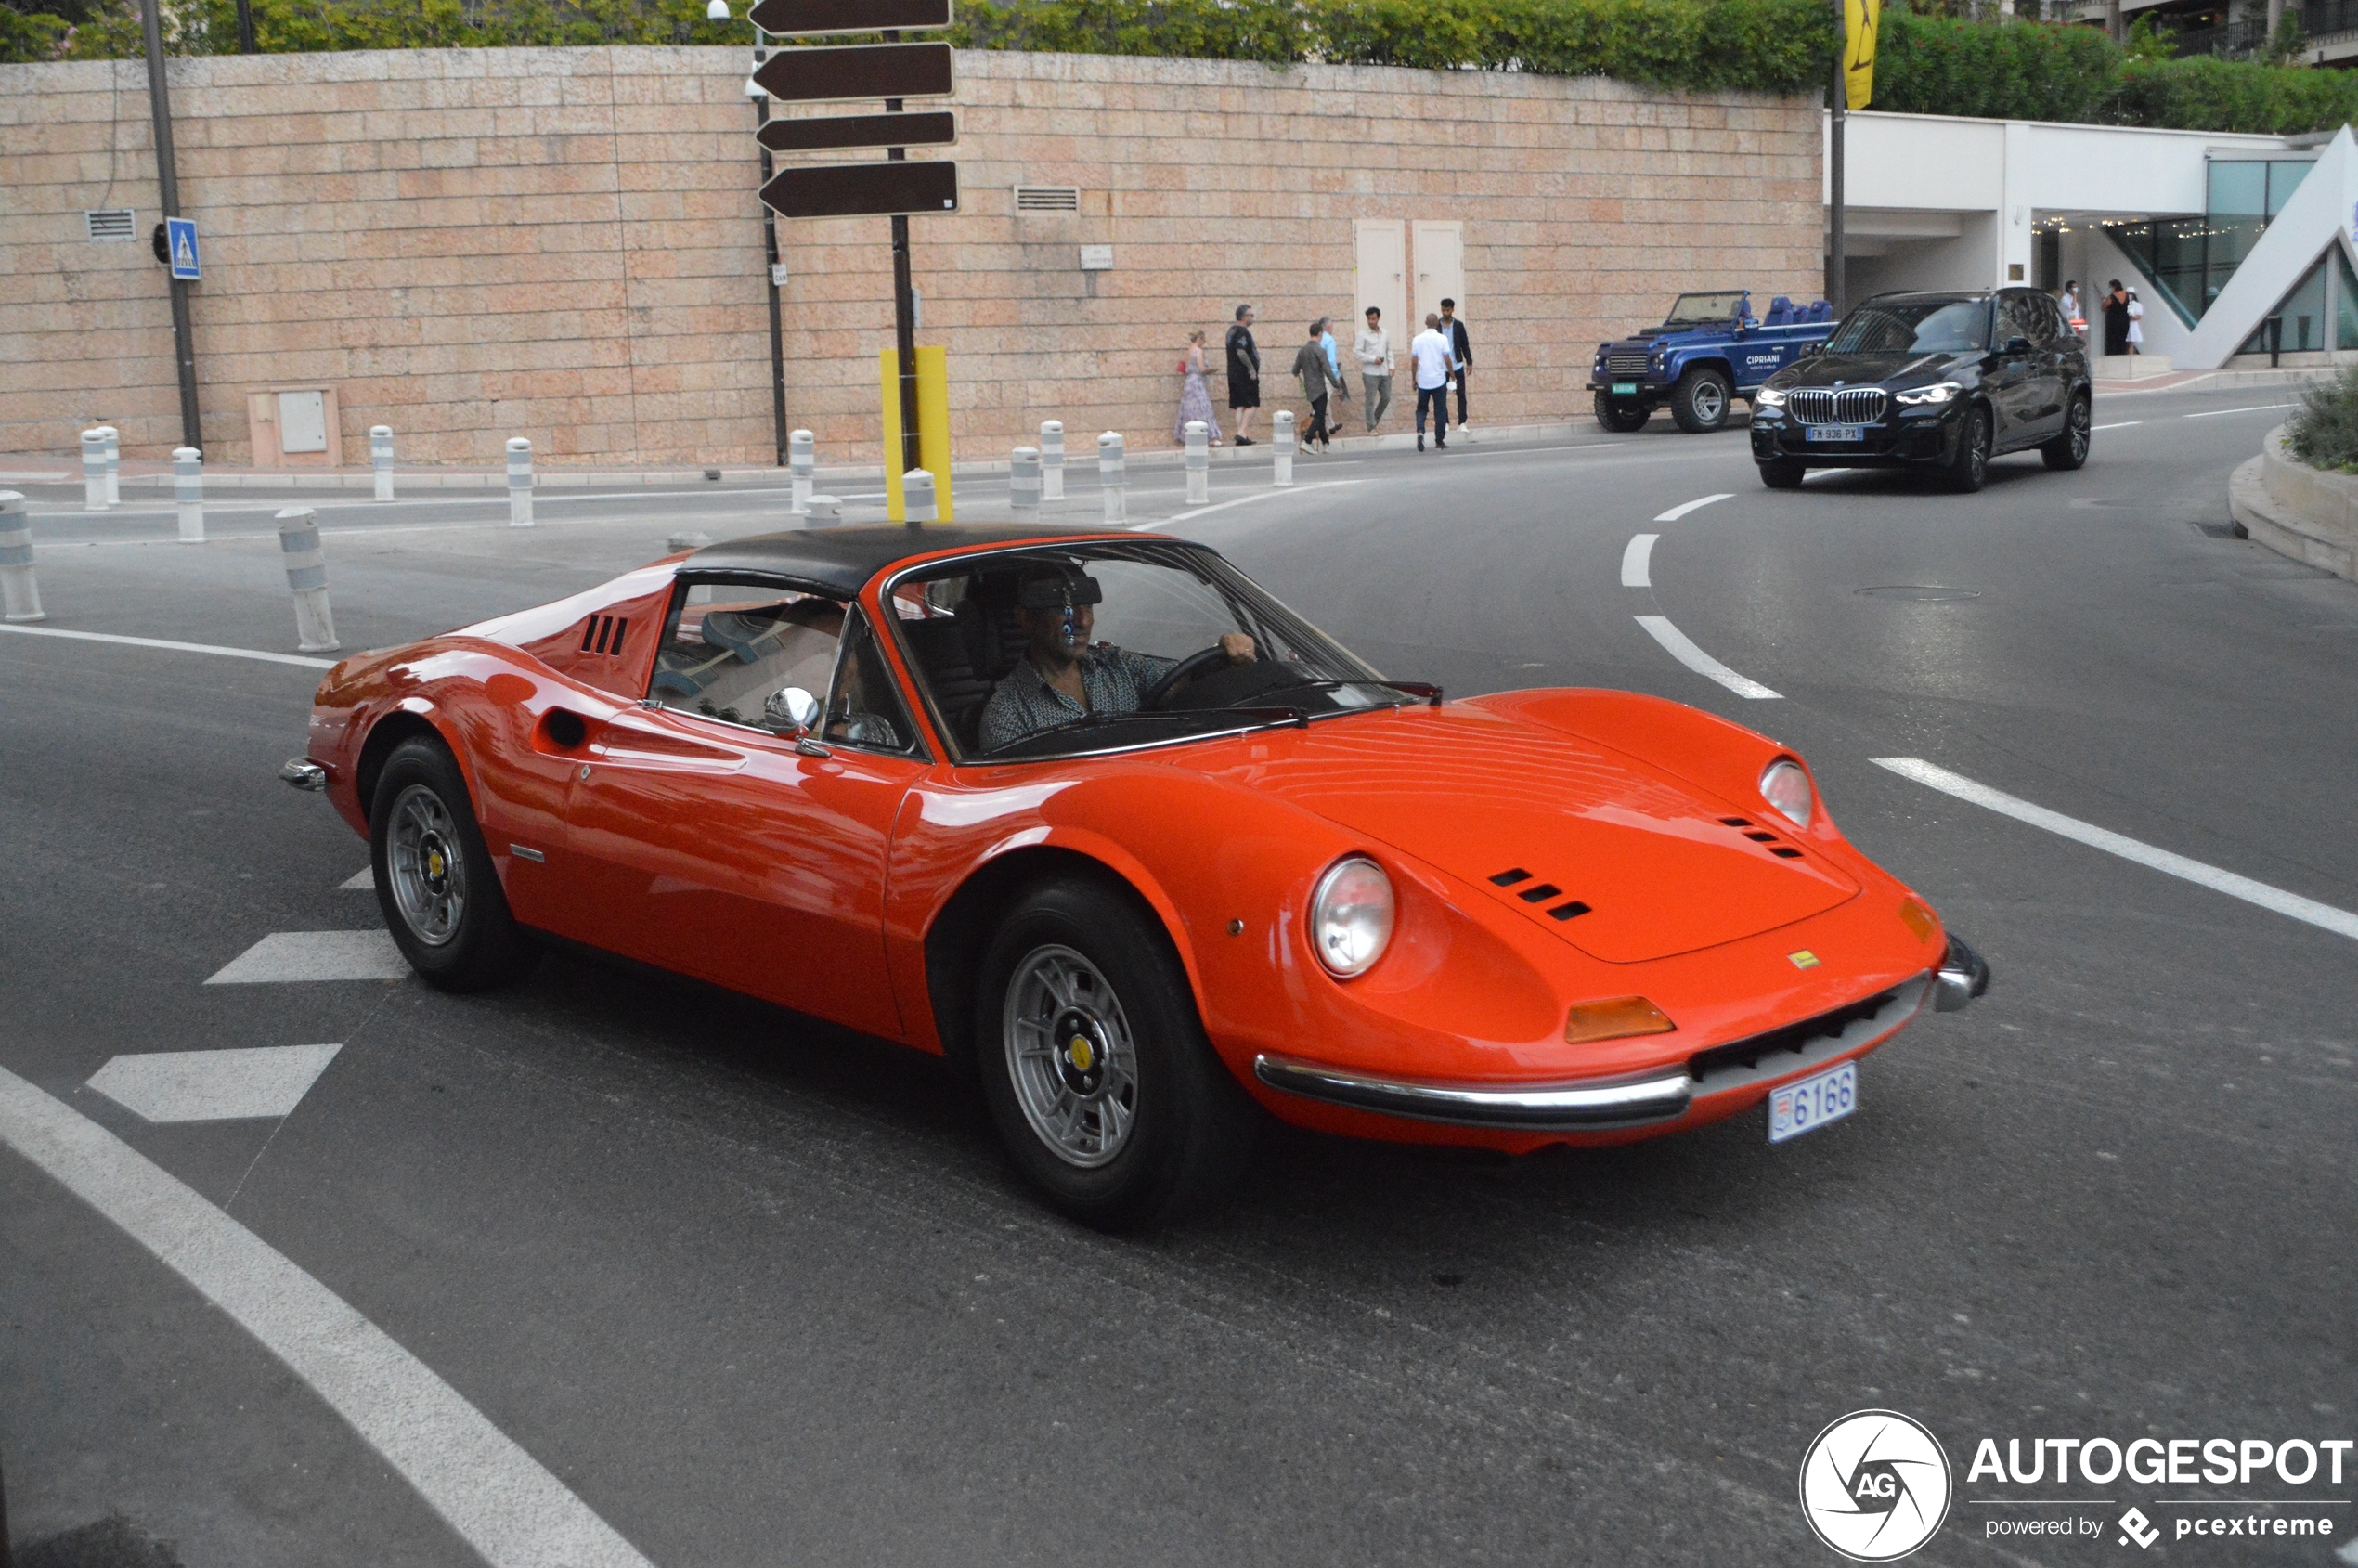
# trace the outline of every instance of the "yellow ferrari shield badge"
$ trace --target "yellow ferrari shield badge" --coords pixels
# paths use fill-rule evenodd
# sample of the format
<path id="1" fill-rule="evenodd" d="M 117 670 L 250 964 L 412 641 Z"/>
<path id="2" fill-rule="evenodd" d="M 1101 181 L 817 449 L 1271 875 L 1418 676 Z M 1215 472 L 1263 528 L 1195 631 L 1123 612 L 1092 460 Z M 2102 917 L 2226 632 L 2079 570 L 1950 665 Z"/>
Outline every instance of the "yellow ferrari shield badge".
<path id="1" fill-rule="evenodd" d="M 1069 1054 L 1075 1069 L 1084 1072 L 1090 1070 L 1094 1061 L 1094 1052 L 1086 1036 L 1075 1035 L 1069 1043 Z"/>
<path id="2" fill-rule="evenodd" d="M 1843 71 L 1847 109 L 1855 110 L 1866 109 L 1871 102 L 1880 7 L 1879 0 L 1844 0 L 1843 9 L 1845 28 Z"/>
<path id="3" fill-rule="evenodd" d="M 1811 950 L 1802 949 L 1788 954 L 1789 960 L 1797 968 L 1805 970 L 1819 965 L 1821 961 Z"/>

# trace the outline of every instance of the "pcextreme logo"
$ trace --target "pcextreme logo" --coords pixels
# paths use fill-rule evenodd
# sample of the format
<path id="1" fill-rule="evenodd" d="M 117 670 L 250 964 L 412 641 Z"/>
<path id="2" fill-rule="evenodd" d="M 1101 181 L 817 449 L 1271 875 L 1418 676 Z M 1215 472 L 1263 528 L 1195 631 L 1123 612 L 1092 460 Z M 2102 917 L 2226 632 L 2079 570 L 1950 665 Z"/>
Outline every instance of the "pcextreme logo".
<path id="1" fill-rule="evenodd" d="M 1870 1409 L 1848 1414 L 1829 1424 L 1809 1445 L 1801 1467 L 1799 1484 L 1801 1507 L 1812 1530 L 1826 1546 L 1847 1559 L 1864 1562 L 1888 1562 L 1911 1555 L 1938 1532 L 1952 1501 L 1952 1478 L 1946 1454 L 1931 1432 L 1921 1423 L 1892 1410 Z"/>

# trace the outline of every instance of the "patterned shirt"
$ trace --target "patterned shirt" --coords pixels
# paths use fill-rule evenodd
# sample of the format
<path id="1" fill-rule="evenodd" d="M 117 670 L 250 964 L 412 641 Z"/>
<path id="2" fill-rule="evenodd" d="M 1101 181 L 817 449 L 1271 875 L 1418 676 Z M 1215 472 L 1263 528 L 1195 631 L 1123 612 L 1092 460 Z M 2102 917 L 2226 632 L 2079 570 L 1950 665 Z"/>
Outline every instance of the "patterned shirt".
<path id="1" fill-rule="evenodd" d="M 1126 652 L 1105 642 L 1085 649 L 1077 660 L 1088 703 L 1086 710 L 1069 694 L 1049 685 L 1027 653 L 995 688 L 983 711 L 980 727 L 983 750 L 991 752 L 1030 734 L 1092 714 L 1124 714 L 1139 710 L 1141 692 L 1174 666 L 1175 660 Z"/>

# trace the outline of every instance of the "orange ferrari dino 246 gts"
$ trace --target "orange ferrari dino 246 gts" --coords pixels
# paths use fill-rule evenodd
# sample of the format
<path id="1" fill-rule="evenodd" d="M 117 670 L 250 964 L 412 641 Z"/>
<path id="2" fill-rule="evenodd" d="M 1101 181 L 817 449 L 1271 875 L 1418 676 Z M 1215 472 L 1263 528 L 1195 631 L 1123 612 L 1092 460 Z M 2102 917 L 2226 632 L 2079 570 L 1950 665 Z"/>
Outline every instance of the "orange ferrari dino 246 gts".
<path id="1" fill-rule="evenodd" d="M 1829 819 L 1805 762 L 1756 732 L 1678 703 L 1608 690 L 1532 690 L 1446 703 L 1435 687 L 1387 680 L 1201 546 L 1154 535 L 991 525 L 840 527 L 745 538 L 670 558 L 563 601 L 339 664 L 318 688 L 306 752 L 282 776 L 327 797 L 369 842 L 383 917 L 418 973 L 446 989 L 486 988 L 522 974 L 549 936 L 619 954 L 949 1057 L 977 1081 L 1013 1160 L 1060 1210 L 1109 1229 L 1164 1221 L 1224 1191 L 1264 1114 L 1332 1133 L 1524 1152 L 1551 1143 L 1615 1143 L 1691 1129 L 1768 1102 L 1772 1139 L 1838 1119 L 1857 1105 L 1857 1061 L 1929 1006 L 1960 1007 L 1987 986 L 1988 968 L 1923 901 L 1854 849 Z"/>

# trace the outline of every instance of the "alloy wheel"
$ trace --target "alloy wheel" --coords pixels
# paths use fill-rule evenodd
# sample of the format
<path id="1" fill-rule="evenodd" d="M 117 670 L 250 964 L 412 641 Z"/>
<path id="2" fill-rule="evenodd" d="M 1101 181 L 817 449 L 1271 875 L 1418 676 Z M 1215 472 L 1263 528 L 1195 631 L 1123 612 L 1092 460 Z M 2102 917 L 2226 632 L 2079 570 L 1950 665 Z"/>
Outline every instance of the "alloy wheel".
<path id="1" fill-rule="evenodd" d="M 1052 944 L 1034 949 L 1017 965 L 1006 991 L 1002 1030 L 1007 1064 L 1017 1104 L 1035 1136 L 1062 1162 L 1079 1169 L 1095 1169 L 1114 1160 L 1130 1140 L 1138 1109 L 1139 1069 L 1136 1047 L 1119 996 L 1101 970 L 1084 955 L 1069 947 Z"/>
<path id="2" fill-rule="evenodd" d="M 452 814 L 435 792 L 422 784 L 411 784 L 396 799 L 391 815 L 392 836 L 387 848 L 387 865 L 395 905 L 412 934 L 428 946 L 442 947 L 455 937 L 465 914 L 467 871 Z"/>

